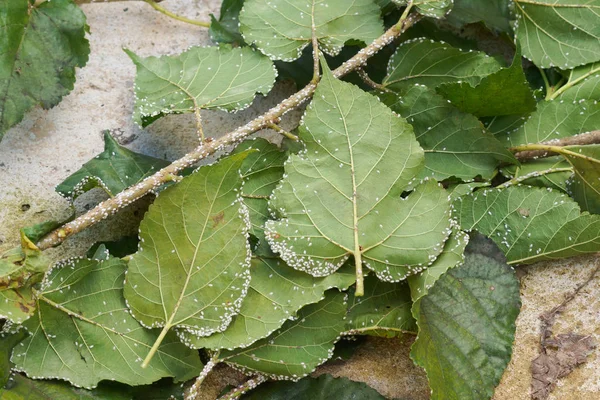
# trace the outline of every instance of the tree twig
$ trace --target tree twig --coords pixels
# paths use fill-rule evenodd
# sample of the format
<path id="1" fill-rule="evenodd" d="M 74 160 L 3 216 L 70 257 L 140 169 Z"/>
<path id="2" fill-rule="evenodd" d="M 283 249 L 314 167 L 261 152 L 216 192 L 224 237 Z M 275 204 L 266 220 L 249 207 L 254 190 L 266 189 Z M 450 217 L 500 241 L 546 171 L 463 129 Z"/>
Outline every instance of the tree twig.
<path id="1" fill-rule="evenodd" d="M 259 385 L 267 380 L 265 376 L 259 375 L 255 377 L 248 380 L 228 393 L 221 397 L 217 400 L 231 400 L 238 399 L 242 395 L 250 390 L 254 389 Z"/>
<path id="2" fill-rule="evenodd" d="M 546 149 L 534 149 L 533 146 L 548 146 L 561 147 L 573 145 L 579 145 L 600 144 L 600 130 L 597 130 L 561 139 L 558 139 L 534 145 L 526 145 L 513 147 L 509 150 L 513 151 L 516 158 L 521 161 L 538 158 L 542 158 L 556 155 L 556 153 Z"/>
<path id="3" fill-rule="evenodd" d="M 272 123 L 278 121 L 281 116 L 300 105 L 310 98 L 316 89 L 316 84 L 312 82 L 305 87 L 265 113 L 221 138 L 203 143 L 194 150 L 153 175 L 126 189 L 110 199 L 104 201 L 91 210 L 59 228 L 51 232 L 39 241 L 36 245 L 42 250 L 57 246 L 67 238 L 95 224 L 120 210 L 160 186 L 169 181 L 182 170 L 219 151 L 225 150 L 228 146 L 238 143 L 253 133 L 267 127 Z M 335 77 L 339 78 L 364 65 L 368 59 L 399 36 L 422 17 L 418 14 L 411 14 L 394 26 L 332 72 Z"/>
<path id="4" fill-rule="evenodd" d="M 186 397 L 185 395 L 185 400 L 195 400 L 198 396 L 200 392 L 200 388 L 204 380 L 212 370 L 219 361 L 219 351 L 211 356 L 211 358 L 204 367 L 202 371 L 188 391 Z"/>
<path id="5" fill-rule="evenodd" d="M 156 10 L 165 15 L 176 20 L 187 23 L 206 28 L 210 28 L 211 23 L 210 22 L 194 20 L 178 15 L 170 11 L 159 5 L 156 1 L 152 0 L 143 0 L 151 6 Z"/>

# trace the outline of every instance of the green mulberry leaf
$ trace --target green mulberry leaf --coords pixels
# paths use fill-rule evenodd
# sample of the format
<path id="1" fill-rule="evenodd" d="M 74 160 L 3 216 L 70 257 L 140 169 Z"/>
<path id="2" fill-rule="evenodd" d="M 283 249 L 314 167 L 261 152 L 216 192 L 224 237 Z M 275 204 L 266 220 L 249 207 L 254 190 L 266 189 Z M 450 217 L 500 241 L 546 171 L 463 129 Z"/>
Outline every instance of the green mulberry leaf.
<path id="1" fill-rule="evenodd" d="M 104 151 L 86 163 L 77 171 L 67 178 L 54 189 L 60 194 L 71 201 L 80 195 L 96 187 L 100 187 L 111 197 L 151 175 L 169 164 L 167 161 L 137 153 L 119 145 L 117 141 L 112 137 L 109 131 L 104 131 Z"/>
<path id="2" fill-rule="evenodd" d="M 131 385 L 149 384 L 163 377 L 173 377 L 180 382 L 198 375 L 202 367 L 197 353 L 181 344 L 173 333 L 167 334 L 157 352 L 158 356 L 143 370 L 141 361 L 159 335 L 160 331 L 144 329 L 129 313 L 122 293 L 125 276 L 125 263 L 119 259 L 111 258 L 106 260 L 90 260 L 82 259 L 68 260 L 56 265 L 48 274 L 37 294 L 37 309 L 35 314 L 23 324 L 30 335 L 15 348 L 11 359 L 17 370 L 25 372 L 29 377 L 64 379 L 75 385 L 90 388 L 94 387 L 102 380 L 113 380 Z"/>
<path id="3" fill-rule="evenodd" d="M 134 112 L 134 121 L 144 127 L 166 114 L 195 113 L 199 120 L 200 109 L 217 109 L 227 111 L 237 111 L 249 106 L 257 93 L 266 94 L 271 90 L 275 81 L 276 71 L 271 61 L 249 47 L 237 48 L 223 47 L 194 47 L 176 56 L 167 56 L 142 58 L 130 51 L 126 51 L 138 69 L 135 82 L 136 102 Z"/>
<path id="4" fill-rule="evenodd" d="M 258 150 L 249 154 L 243 163 L 240 171 L 244 180 L 244 185 L 242 189 L 242 198 L 244 203 L 248 208 L 251 225 L 250 233 L 259 241 L 253 249 L 254 254 L 263 255 L 272 255 L 264 234 L 264 225 L 270 216 L 268 208 L 268 200 L 284 173 L 284 163 L 287 158 L 287 154 L 280 150 L 277 146 L 262 138 L 257 138 L 241 142 L 232 154 L 236 154 L 251 149 Z"/>
<path id="5" fill-rule="evenodd" d="M 467 24 L 482 22 L 489 28 L 493 30 L 509 33 L 512 31 L 511 24 L 510 0 L 454 0 L 454 4 L 451 11 L 446 18 L 447 22 L 457 27 L 461 27 Z"/>
<path id="6" fill-rule="evenodd" d="M 297 379 L 309 374 L 319 365 L 325 362 L 332 356 L 335 344 L 344 328 L 344 321 L 346 313 L 346 294 L 333 289 L 327 292 L 324 299 L 318 303 L 309 305 L 301 309 L 296 320 L 287 322 L 277 331 L 267 338 L 261 340 L 246 348 L 232 351 L 223 351 L 219 354 L 221 360 L 245 371 L 264 374 L 276 379 Z"/>
<path id="7" fill-rule="evenodd" d="M 458 83 L 448 83 L 440 86 L 437 91 L 461 110 L 479 117 L 530 113 L 536 109 L 537 102 L 524 73 L 520 51 L 518 48 L 515 57 L 511 66 L 500 70 L 484 77 L 477 86 L 473 86 L 466 82 Z"/>
<path id="8" fill-rule="evenodd" d="M 549 189 L 536 188 L 524 186 L 517 186 L 504 189 L 485 189 L 459 199 L 454 205 L 457 217 L 462 229 L 469 230 L 476 230 L 492 239 L 505 254 L 509 264 L 526 264 L 549 259 L 556 259 L 597 252 L 600 247 L 600 216 L 580 213 L 579 205 L 566 195 Z"/>
<path id="9" fill-rule="evenodd" d="M 47 109 L 54 107 L 73 89 L 75 78 L 75 67 L 82 67 L 87 63 L 89 52 L 89 42 L 84 38 L 87 27 L 84 13 L 70 0 L 58 0 L 46 1 L 38 5 L 28 0 L 0 0 L 0 67 L 0 141 L 7 130 L 21 121 L 25 113 L 38 104 Z"/>
<path id="10" fill-rule="evenodd" d="M 411 358 L 426 371 L 432 392 L 431 399 L 448 399 L 475 400 L 490 399 L 511 357 L 516 326 L 515 322 L 520 310 L 519 282 L 513 269 L 505 264 L 482 254 L 471 253 L 466 255 L 464 264 L 448 271 L 437 280 L 426 296 L 421 297 L 414 305 L 413 312 L 416 317 L 419 330 L 417 338 L 411 349 Z"/>
<path id="11" fill-rule="evenodd" d="M 380 281 L 374 276 L 368 276 L 365 280 L 365 294 L 361 297 L 355 297 L 355 290 L 351 290 L 348 302 L 348 314 L 346 320 L 345 335 L 366 335 L 391 338 L 401 336 L 406 332 L 416 332 L 415 322 L 411 314 L 412 303 L 408 286 L 406 282 L 389 283 Z"/>
<path id="12" fill-rule="evenodd" d="M 433 264 L 419 274 L 408 277 L 408 282 L 410 289 L 411 299 L 415 301 L 424 296 L 433 285 L 446 271 L 459 265 L 464 261 L 464 252 L 466 247 L 469 242 L 469 238 L 467 234 L 454 225 L 452 233 L 446 242 L 443 251 Z"/>
<path id="13" fill-rule="evenodd" d="M 501 69 L 501 64 L 495 59 L 482 52 L 474 51 L 463 51 L 443 42 L 439 42 L 424 38 L 417 38 L 403 43 L 397 48 L 388 65 L 388 73 L 383 82 L 384 86 L 393 89 L 398 85 L 403 85 L 407 82 L 413 84 L 417 83 L 426 85 L 433 88 L 448 82 L 466 82 L 473 86 L 478 85 L 482 78 Z"/>
<path id="14" fill-rule="evenodd" d="M 137 253 L 131 256 L 124 293 L 134 317 L 144 325 L 151 327 L 163 327 L 163 334 L 176 326 L 197 336 L 205 336 L 225 330 L 233 317 L 239 310 L 250 280 L 250 250 L 247 242 L 248 214 L 246 207 L 239 200 L 239 193 L 242 186 L 239 170 L 248 152 L 225 158 L 213 165 L 203 167 L 161 193 L 149 209 L 140 225 L 140 246 Z"/>
<path id="15" fill-rule="evenodd" d="M 270 205 L 280 220 L 266 222 L 266 232 L 270 245 L 290 266 L 315 276 L 325 276 L 335 272 L 352 254 L 357 270 L 357 281 L 360 290 L 363 263 L 383 280 L 397 281 L 426 267 L 442 251 L 443 243 L 449 234 L 449 202 L 447 192 L 435 182 L 430 181 L 417 186 L 416 190 L 405 198 L 400 197 L 404 190 L 411 186 L 423 167 L 423 151 L 417 142 L 410 126 L 373 96 L 348 83 L 338 81 L 327 69 L 306 112 L 298 134 L 305 144 L 305 151 L 297 155 L 291 155 L 285 165 L 286 175 L 272 197 Z"/>
<path id="16" fill-rule="evenodd" d="M 0 290 L 0 318 L 2 318 L 17 323 L 21 323 L 31 317 L 35 311 L 36 305 L 31 287 L 21 287 L 19 288 L 12 288 Z"/>
<path id="17" fill-rule="evenodd" d="M 432 89 L 422 85 L 394 85 L 398 93 L 383 92 L 378 95 L 386 105 L 406 119 L 413 127 L 416 137 L 425 152 L 425 167 L 420 177 L 428 176 L 440 181 L 454 176 L 463 180 L 471 180 L 478 176 L 484 179 L 491 179 L 495 174 L 496 169 L 501 162 L 511 163 L 515 162 L 513 155 L 493 136 L 486 132 L 481 122 L 474 116 L 461 111 L 451 104 Z"/>
<path id="18" fill-rule="evenodd" d="M 515 26 L 516 39 L 522 46 L 524 55 L 538 66 L 543 68 L 556 67 L 568 69 L 600 60 L 600 47 L 597 43 L 600 39 L 600 0 L 514 0 L 517 19 Z"/>
<path id="19" fill-rule="evenodd" d="M 315 34 L 321 50 L 330 55 L 338 54 L 346 42 L 353 39 L 369 43 L 383 34 L 383 25 L 380 17 L 381 9 L 371 0 L 329 0 L 325 1 L 303 0 L 246 0 L 239 17 L 241 31 L 247 43 L 253 44 L 262 52 L 275 60 L 293 61 L 300 57 L 303 49 L 311 43 L 313 22 L 315 27 Z"/>
<path id="20" fill-rule="evenodd" d="M 239 30 L 239 14 L 244 4 L 244 0 L 224 0 L 221 5 L 218 21 L 211 13 L 211 22 L 209 32 L 211 39 L 212 40 L 217 43 L 228 43 L 241 46 L 245 44 L 242 36 Z"/>
<path id="21" fill-rule="evenodd" d="M 419 13 L 425 16 L 435 18 L 442 18 L 448 14 L 452 8 L 453 4 L 453 0 L 410 0 L 413 6 L 417 9 Z M 395 3 L 400 6 L 406 6 L 409 1 L 407 0 L 391 0 Z"/>
<path id="22" fill-rule="evenodd" d="M 195 348 L 207 348 L 216 350 L 226 348 L 230 350 L 246 347 L 257 341 L 266 337 L 281 327 L 286 320 L 295 318 L 297 312 L 305 305 L 318 302 L 324 298 L 325 291 L 332 288 L 347 289 L 355 280 L 352 269 L 344 267 L 340 271 L 323 278 L 316 278 L 287 266 L 282 260 L 270 258 L 257 258 L 252 261 L 251 272 L 252 277 L 247 295 L 238 314 L 234 316 L 232 322 L 224 332 L 215 333 L 208 337 L 196 338 L 188 334 L 184 335 L 188 344 Z"/>
<path id="23" fill-rule="evenodd" d="M 600 214 L 600 145 L 587 145 L 585 146 L 568 146 L 563 148 L 564 152 L 561 153 L 573 167 L 574 175 L 568 182 L 567 189 L 570 194 L 579 204 L 582 210 L 596 214 Z"/>
<path id="24" fill-rule="evenodd" d="M 580 101 L 576 103 L 567 102 L 559 100 L 543 101 L 538 104 L 537 109 L 529 118 L 526 123 L 514 132 L 505 132 L 498 135 L 498 139 L 507 146 L 515 146 L 534 143 L 539 143 L 571 136 L 596 130 L 600 124 L 600 105 L 591 101 Z"/>

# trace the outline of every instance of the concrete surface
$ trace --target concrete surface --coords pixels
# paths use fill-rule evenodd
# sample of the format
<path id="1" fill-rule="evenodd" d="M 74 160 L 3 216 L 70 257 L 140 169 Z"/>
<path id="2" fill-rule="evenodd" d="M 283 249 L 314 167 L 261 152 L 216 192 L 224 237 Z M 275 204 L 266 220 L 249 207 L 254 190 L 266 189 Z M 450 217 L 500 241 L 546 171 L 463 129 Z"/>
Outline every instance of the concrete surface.
<path id="1" fill-rule="evenodd" d="M 0 252 L 18 243 L 18 228 L 49 219 L 61 219 L 70 213 L 67 202 L 54 192 L 54 186 L 103 149 L 101 131 L 105 129 L 122 129 L 120 136 L 133 150 L 172 160 L 181 156 L 197 144 L 191 115 L 164 118 L 143 131 L 132 124 L 134 66 L 121 48 L 126 47 L 143 56 L 177 53 L 193 45 L 206 45 L 210 42 L 206 29 L 172 20 L 158 13 L 142 2 L 131 1 L 119 3 L 99 3 L 82 5 L 90 26 L 91 56 L 87 66 L 78 71 L 75 90 L 54 109 L 47 111 L 36 109 L 29 113 L 23 122 L 8 132 L 0 146 Z M 529 398 L 530 373 L 528 364 L 537 356 L 539 340 L 539 315 L 555 306 L 580 282 L 584 281 L 599 262 L 596 257 L 586 257 L 564 262 L 544 263 L 522 269 L 522 291 L 523 309 L 518 321 L 517 337 L 513 359 L 494 398 L 498 400 L 524 400 Z M 350 361 L 329 366 L 328 372 L 367 382 L 387 397 L 415 400 L 427 399 L 429 393 L 423 373 L 412 364 L 408 357 L 410 338 L 392 343 L 371 339 Z M 597 277 L 567 309 L 563 316 L 559 317 L 555 333 L 573 332 L 593 335 L 600 340 L 600 277 Z M 94 241 L 111 239 L 111 232 L 133 232 L 132 223 L 140 219 L 148 203 L 143 201 L 79 235 L 53 251 L 56 258 L 82 254 Z M 600 360 L 596 349 L 587 363 L 561 382 L 550 399 L 592 400 L 600 398 Z M 266 109 L 291 92 L 292 88 L 279 86 L 267 99 L 258 99 L 251 108 L 236 115 L 230 115 L 220 112 L 203 112 L 205 131 L 214 136 L 230 131 Z M 191 18 L 206 19 L 210 12 L 218 13 L 220 0 L 166 0 L 161 4 L 173 11 Z M 104 195 L 98 191 L 81 197 L 76 203 L 79 212 L 94 205 Z M 297 113 L 283 124 L 289 127 Z"/>

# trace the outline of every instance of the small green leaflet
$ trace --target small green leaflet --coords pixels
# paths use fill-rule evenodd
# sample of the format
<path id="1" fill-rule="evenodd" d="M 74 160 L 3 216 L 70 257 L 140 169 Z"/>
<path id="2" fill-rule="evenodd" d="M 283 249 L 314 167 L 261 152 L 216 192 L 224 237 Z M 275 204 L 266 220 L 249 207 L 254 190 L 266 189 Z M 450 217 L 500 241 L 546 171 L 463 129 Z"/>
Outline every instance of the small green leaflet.
<path id="1" fill-rule="evenodd" d="M 568 146 L 563 148 L 564 152 L 561 153 L 573 167 L 574 174 L 571 180 L 569 180 L 567 188 L 572 197 L 576 200 L 584 211 L 588 211 L 595 214 L 600 214 L 600 145 L 575 146 Z"/>
<path id="2" fill-rule="evenodd" d="M 566 84 L 560 88 L 561 92 L 558 98 L 565 101 L 594 100 L 600 100 L 600 62 L 598 62 L 573 69 L 569 71 L 568 80 Z"/>
<path id="3" fill-rule="evenodd" d="M 241 31 L 247 43 L 256 45 L 259 50 L 274 60 L 293 61 L 299 58 L 303 50 L 312 40 L 312 26 L 315 26 L 315 34 L 321 49 L 330 56 L 339 53 L 346 42 L 353 39 L 369 43 L 383 34 L 383 25 L 380 17 L 381 9 L 371 0 L 354 0 L 350 2 L 344 0 L 246 0 L 239 17 Z"/>
<path id="4" fill-rule="evenodd" d="M 504 189 L 485 189 L 459 199 L 454 205 L 456 216 L 463 230 L 476 230 L 492 239 L 504 252 L 509 264 L 527 264 L 543 260 L 563 258 L 589 253 L 596 253 L 600 247 L 600 216 L 580 213 L 579 205 L 566 195 L 552 190 L 525 186 L 515 186 Z"/>
<path id="5" fill-rule="evenodd" d="M 109 131 L 104 131 L 104 151 L 86 163 L 77 171 L 67 178 L 55 188 L 57 192 L 72 202 L 80 195 L 96 187 L 102 188 L 111 197 L 151 175 L 169 164 L 167 161 L 137 153 L 119 145 L 117 141 L 112 137 Z"/>
<path id="6" fill-rule="evenodd" d="M 275 379 L 298 379 L 311 373 L 316 367 L 329 359 L 333 354 L 335 342 L 339 339 L 344 327 L 346 311 L 346 294 L 333 289 L 325 293 L 325 299 L 318 303 L 309 305 L 300 310 L 297 319 L 293 321 L 288 321 L 277 331 L 267 338 L 259 341 L 247 348 L 231 351 L 222 351 L 219 359 L 245 371 L 264 374 Z"/>
<path id="7" fill-rule="evenodd" d="M 397 93 L 380 91 L 379 96 L 386 105 L 406 119 L 413 127 L 418 141 L 425 151 L 425 169 L 421 172 L 421 177 L 431 177 L 438 180 L 454 177 L 464 180 L 471 180 L 478 176 L 484 179 L 490 179 L 495 175 L 497 166 L 502 162 L 509 163 L 515 163 L 513 155 L 494 137 L 486 132 L 481 122 L 474 116 L 461 111 L 439 95 L 432 89 L 422 85 L 404 85 L 394 85 Z"/>
<path id="8" fill-rule="evenodd" d="M 483 78 L 477 86 L 473 86 L 467 82 L 454 82 L 441 85 L 436 91 L 461 110 L 479 117 L 492 116 L 499 116 L 515 114 L 525 114 L 534 111 L 537 103 L 523 70 L 520 50 L 518 48 L 512 64 L 509 68 L 504 68 Z"/>
<path id="9" fill-rule="evenodd" d="M 264 232 L 264 225 L 270 216 L 268 208 L 268 199 L 284 174 L 284 163 L 287 158 L 287 154 L 280 150 L 277 146 L 262 138 L 247 140 L 238 145 L 232 155 L 251 149 L 258 150 L 249 154 L 243 163 L 240 171 L 244 180 L 244 185 L 242 189 L 242 198 L 249 211 L 250 221 L 252 226 L 250 232 L 258 241 L 253 251 L 259 255 L 267 255 L 271 254 Z"/>
<path id="10" fill-rule="evenodd" d="M 0 140 L 8 129 L 21 121 L 25 113 L 38 104 L 48 110 L 59 103 L 61 99 L 73 89 L 75 78 L 75 67 L 82 67 L 87 63 L 89 52 L 89 42 L 84 38 L 87 27 L 84 13 L 70 0 L 54 0 L 35 5 L 30 0 L 0 0 L 0 76 Z"/>
<path id="11" fill-rule="evenodd" d="M 380 281 L 377 277 L 371 275 L 365 278 L 365 294 L 361 297 L 355 297 L 355 291 L 351 290 L 348 302 L 348 311 L 344 335 L 367 335 L 391 338 L 401 336 L 406 332 L 416 332 L 416 325 L 411 313 L 412 303 L 408 286 L 406 282 L 389 283 Z"/>
<path id="12" fill-rule="evenodd" d="M 417 9 L 419 13 L 425 16 L 435 18 L 443 18 L 451 9 L 453 4 L 453 0 L 410 0 L 413 6 Z M 406 6 L 409 0 L 391 0 L 395 3 L 400 6 Z"/>
<path id="13" fill-rule="evenodd" d="M 324 73 L 299 129 L 299 135 L 305 144 L 305 151 L 297 155 L 291 155 L 285 165 L 286 175 L 271 198 L 270 206 L 280 220 L 266 222 L 266 233 L 270 246 L 292 267 L 315 276 L 325 276 L 334 272 L 353 254 L 357 271 L 357 283 L 360 289 L 363 263 L 383 280 L 397 281 L 421 270 L 431 263 L 442 250 L 443 243 L 449 234 L 449 204 L 447 192 L 432 180 L 417 186 L 415 191 L 405 198 L 401 198 L 402 192 L 414 183 L 423 166 L 423 151 L 417 142 L 410 126 L 374 97 L 351 84 L 336 80 L 326 67 Z"/>
<path id="14" fill-rule="evenodd" d="M 5 399 L 3 395 L 2 389 L 7 383 L 11 375 L 12 364 L 10 362 L 10 357 L 12 350 L 18 343 L 24 339 L 27 335 L 24 329 L 20 329 L 15 333 L 4 333 L 0 334 L 0 398 Z"/>
<path id="15" fill-rule="evenodd" d="M 256 258 L 252 260 L 251 271 L 251 280 L 247 295 L 242 303 L 241 309 L 224 332 L 215 333 L 208 337 L 196 338 L 189 334 L 184 334 L 187 343 L 196 348 L 207 348 L 215 350 L 226 348 L 230 350 L 246 347 L 259 340 L 269 336 L 272 332 L 281 327 L 286 320 L 294 318 L 299 309 L 308 304 L 315 303 L 323 299 L 325 291 L 332 288 L 336 288 L 344 290 L 354 283 L 355 279 L 352 267 L 344 267 L 337 272 L 324 278 L 315 278 L 303 272 L 297 271 L 289 267 L 280 259 L 268 258 Z"/>
<path id="16" fill-rule="evenodd" d="M 568 162 L 558 155 L 554 157 L 542 158 L 531 160 L 524 162 L 519 165 L 511 165 L 501 169 L 502 174 L 506 177 L 514 180 L 526 185 L 541 187 L 548 187 L 562 191 L 567 193 L 567 182 L 572 174 L 572 168 Z"/>
<path id="17" fill-rule="evenodd" d="M 399 84 L 407 82 L 423 84 L 433 88 L 448 82 L 467 82 L 473 86 L 478 85 L 482 78 L 500 69 L 501 65 L 498 61 L 482 52 L 474 51 L 463 51 L 443 42 L 439 42 L 424 38 L 417 38 L 403 43 L 397 48 L 388 65 L 388 73 L 383 81 L 383 85 L 392 89 Z"/>
<path id="18" fill-rule="evenodd" d="M 445 20 L 456 27 L 462 27 L 463 25 L 482 22 L 489 28 L 498 31 L 510 33 L 512 29 L 510 23 L 511 19 L 510 0 L 454 0 L 454 4 L 451 11 Z"/>
<path id="19" fill-rule="evenodd" d="M 423 296 L 427 294 L 428 291 L 433 285 L 446 271 L 459 265 L 464 261 L 464 252 L 466 247 L 469 242 L 469 238 L 467 234 L 461 231 L 457 226 L 453 226 L 452 233 L 444 245 L 444 250 L 431 266 L 418 274 L 408 277 L 408 282 L 410 289 L 410 294 L 413 301 L 416 301 Z"/>
<path id="20" fill-rule="evenodd" d="M 137 72 L 135 84 L 136 98 L 134 121 L 144 127 L 166 114 L 195 113 L 198 123 L 201 109 L 217 109 L 227 111 L 235 111 L 243 109 L 250 105 L 256 93 L 267 94 L 275 83 L 276 71 L 271 61 L 249 47 L 235 48 L 222 46 L 220 47 L 194 47 L 176 56 L 167 56 L 142 58 L 130 51 L 125 50 L 137 67 Z"/>
<path id="21" fill-rule="evenodd" d="M 450 270 L 439 278 L 427 294 L 415 302 L 413 309 L 420 331 L 411 351 L 411 358 L 426 371 L 432 393 L 431 400 L 450 399 L 473 400 L 490 399 L 510 359 L 516 326 L 515 322 L 520 310 L 519 282 L 513 269 L 485 255 L 473 253 L 466 255 L 465 263 Z"/>
<path id="22" fill-rule="evenodd" d="M 149 384 L 163 377 L 173 377 L 178 381 L 190 379 L 198 374 L 202 367 L 197 353 L 180 343 L 174 334 L 167 335 L 157 350 L 158 356 L 144 370 L 139 363 L 159 336 L 159 330 L 145 330 L 130 314 L 122 294 L 123 284 L 125 277 L 125 263 L 119 259 L 111 258 L 103 261 L 80 259 L 68 260 L 58 264 L 48 273 L 37 296 L 37 309 L 35 314 L 23 324 L 30 335 L 14 349 L 12 359 L 16 369 L 36 378 L 54 378 L 66 380 L 74 385 L 90 388 L 94 387 L 102 380 L 113 380 L 132 385 Z"/>
<path id="23" fill-rule="evenodd" d="M 501 133 L 497 136 L 500 141 L 508 146 L 515 146 L 534 143 L 539 143 L 571 136 L 596 130 L 600 125 L 600 104 L 596 104 L 592 101 L 580 101 L 574 103 L 558 100 L 544 101 L 538 103 L 537 110 L 532 114 L 525 124 L 515 131 L 510 133 L 506 132 Z"/>
<path id="24" fill-rule="evenodd" d="M 598 43 L 600 39 L 600 0 L 515 0 L 514 3 L 517 20 L 515 26 L 516 39 L 522 47 L 524 55 L 538 66 L 543 68 L 558 67 L 564 69 L 568 69 L 600 60 L 600 47 Z"/>
<path id="25" fill-rule="evenodd" d="M 198 336 L 205 336 L 225 330 L 233 317 L 239 310 L 250 280 L 250 251 L 246 236 L 249 225 L 247 208 L 239 201 L 239 192 L 242 186 L 239 170 L 248 152 L 226 157 L 214 165 L 201 167 L 198 171 L 182 179 L 179 183 L 164 190 L 150 207 L 140 226 L 140 248 L 130 259 L 124 293 L 134 317 L 144 325 L 150 327 L 163 327 L 163 334 L 176 327 Z"/>
<path id="26" fill-rule="evenodd" d="M 209 32 L 212 41 L 218 43 L 229 43 L 241 46 L 245 44 L 240 32 L 239 31 L 239 15 L 245 0 L 223 0 L 219 14 L 219 19 L 217 20 L 215 16 L 211 14 L 211 22 Z"/>
<path id="27" fill-rule="evenodd" d="M 361 382 L 355 382 L 343 377 L 335 378 L 328 374 L 324 374 L 316 378 L 308 377 L 304 378 L 297 382 L 279 381 L 261 384 L 258 388 L 241 397 L 244 400 L 304 400 L 308 399 L 319 400 L 341 399 L 348 400 L 386 400 L 375 390 Z"/>

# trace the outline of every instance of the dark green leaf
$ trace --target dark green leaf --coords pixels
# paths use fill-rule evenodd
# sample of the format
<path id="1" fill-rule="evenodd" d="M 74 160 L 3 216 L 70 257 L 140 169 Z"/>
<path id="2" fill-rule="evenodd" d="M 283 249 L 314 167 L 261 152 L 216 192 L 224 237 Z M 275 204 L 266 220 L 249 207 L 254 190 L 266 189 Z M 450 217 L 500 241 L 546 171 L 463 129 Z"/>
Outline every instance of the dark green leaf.
<path id="1" fill-rule="evenodd" d="M 600 214 L 600 145 L 587 145 L 585 146 L 569 146 L 562 148 L 566 151 L 562 154 L 573 167 L 574 174 L 573 178 L 569 181 L 567 189 L 571 195 L 579 204 L 583 211 L 588 211 L 595 214 Z"/>
<path id="2" fill-rule="evenodd" d="M 395 85 L 398 93 L 384 92 L 379 95 L 383 102 L 406 119 L 413 127 L 418 141 L 425 151 L 425 170 L 421 173 L 421 177 L 428 176 L 438 180 L 442 180 L 453 176 L 463 180 L 470 180 L 478 176 L 484 179 L 491 179 L 495 174 L 496 169 L 500 162 L 515 162 L 514 157 L 496 138 L 486 132 L 481 122 L 476 118 L 459 110 L 439 95 L 433 90 L 421 85 L 405 85 Z"/>
<path id="3" fill-rule="evenodd" d="M 54 0 L 35 5 L 27 0 L 0 0 L 0 139 L 9 128 L 20 122 L 27 111 L 38 104 L 47 109 L 54 107 L 67 94 L 73 89 L 75 78 L 75 67 L 82 67 L 87 63 L 89 52 L 89 42 L 85 39 L 86 21 L 84 13 L 70 0 Z"/>
<path id="4" fill-rule="evenodd" d="M 54 189 L 60 194 L 71 201 L 80 195 L 96 187 L 101 187 L 108 195 L 113 196 L 130 186 L 135 184 L 158 171 L 169 164 L 167 161 L 137 153 L 119 145 L 117 141 L 112 137 L 109 131 L 104 131 L 104 151 L 86 163 L 77 171 L 67 178 Z"/>
<path id="5" fill-rule="evenodd" d="M 411 314 L 412 303 L 409 288 L 406 282 L 392 283 L 382 282 L 374 276 L 368 276 L 365 280 L 365 294 L 361 297 L 354 296 L 354 290 L 351 290 L 348 302 L 348 315 L 346 319 L 345 334 L 350 335 L 367 335 L 391 338 L 400 336 L 406 332 L 416 332 L 415 322 Z"/>
<path id="6" fill-rule="evenodd" d="M 473 114 L 479 117 L 530 113 L 536 109 L 536 100 L 523 71 L 521 55 L 518 49 L 513 62 L 509 68 L 504 68 L 483 78 L 479 84 L 475 87 L 466 82 L 458 83 L 449 83 L 441 85 L 437 90 L 442 96 L 451 101 L 454 106 L 467 113 Z"/>
<path id="7" fill-rule="evenodd" d="M 250 392 L 242 397 L 243 400 L 304 400 L 308 399 L 317 400 L 328 400 L 332 399 L 349 400 L 384 400 L 385 398 L 364 383 L 352 381 L 346 378 L 335 378 L 328 374 L 324 374 L 316 378 L 307 377 L 297 382 L 270 382 L 260 385 L 260 387 Z"/>
<path id="8" fill-rule="evenodd" d="M 123 283 L 125 279 L 125 263 L 119 259 L 111 258 L 103 261 L 82 259 L 68 260 L 56 265 L 47 275 L 37 296 L 37 309 L 35 314 L 23 324 L 31 335 L 15 348 L 11 360 L 17 369 L 32 377 L 63 379 L 82 387 L 93 388 L 102 380 L 113 380 L 131 385 L 149 384 L 163 377 L 174 377 L 177 381 L 186 380 L 198 375 L 202 366 L 197 353 L 181 344 L 174 334 L 168 334 L 157 351 L 157 355 L 145 370 L 140 365 L 142 359 L 156 340 L 160 332 L 156 330 L 145 330 L 129 313 L 123 294 Z"/>
<path id="9" fill-rule="evenodd" d="M 126 236 L 114 241 L 98 242 L 91 246 L 88 250 L 86 254 L 87 258 L 93 258 L 98 249 L 102 246 L 104 246 L 104 249 L 108 251 L 111 256 L 121 258 L 125 257 L 132 254 L 136 252 L 138 248 L 139 238 L 136 236 Z"/>
<path id="10" fill-rule="evenodd" d="M 220 12 L 218 21 L 211 13 L 211 25 L 209 29 L 209 33 L 212 40 L 217 43 L 228 43 L 238 45 L 245 45 L 244 40 L 239 30 L 239 15 L 245 0 L 224 0 L 221 5 Z"/>
<path id="11" fill-rule="evenodd" d="M 507 32 L 511 32 L 510 19 L 511 21 L 510 0 L 454 0 L 454 4 L 450 13 L 445 20 L 454 26 L 461 27 L 466 24 L 482 22 L 489 28 L 498 31 Z"/>
<path id="12" fill-rule="evenodd" d="M 535 188 L 526 186 L 515 186 L 504 189 L 485 189 L 459 199 L 454 206 L 461 227 L 466 230 L 476 230 L 492 239 L 504 252 L 509 264 L 526 264 L 548 259 L 556 259 L 597 252 L 600 247 L 600 216 L 580 213 L 579 205 L 566 195 L 550 189 Z"/>
<path id="13" fill-rule="evenodd" d="M 12 365 L 10 361 L 10 356 L 14 347 L 27 336 L 27 335 L 24 329 L 20 329 L 17 333 L 4 333 L 0 334 L 0 398 L 5 399 L 2 395 L 2 389 L 8 381 L 11 374 Z"/>
<path id="14" fill-rule="evenodd" d="M 346 294 L 333 289 L 326 293 L 325 299 L 318 303 L 309 305 L 301 309 L 296 320 L 287 322 L 277 331 L 267 338 L 263 339 L 244 349 L 221 352 L 220 359 L 246 371 L 251 371 L 261 373 L 276 379 L 300 378 L 310 373 L 319 365 L 323 363 L 332 356 L 335 344 L 344 328 L 346 309 Z"/>
<path id="15" fill-rule="evenodd" d="M 516 326 L 515 322 L 520 310 L 519 283 L 512 268 L 485 255 L 471 253 L 466 255 L 464 264 L 450 270 L 439 278 L 426 295 L 415 302 L 413 310 L 420 331 L 411 351 L 411 358 L 426 371 L 432 392 L 432 399 L 482 400 L 491 398 L 510 359 Z"/>

